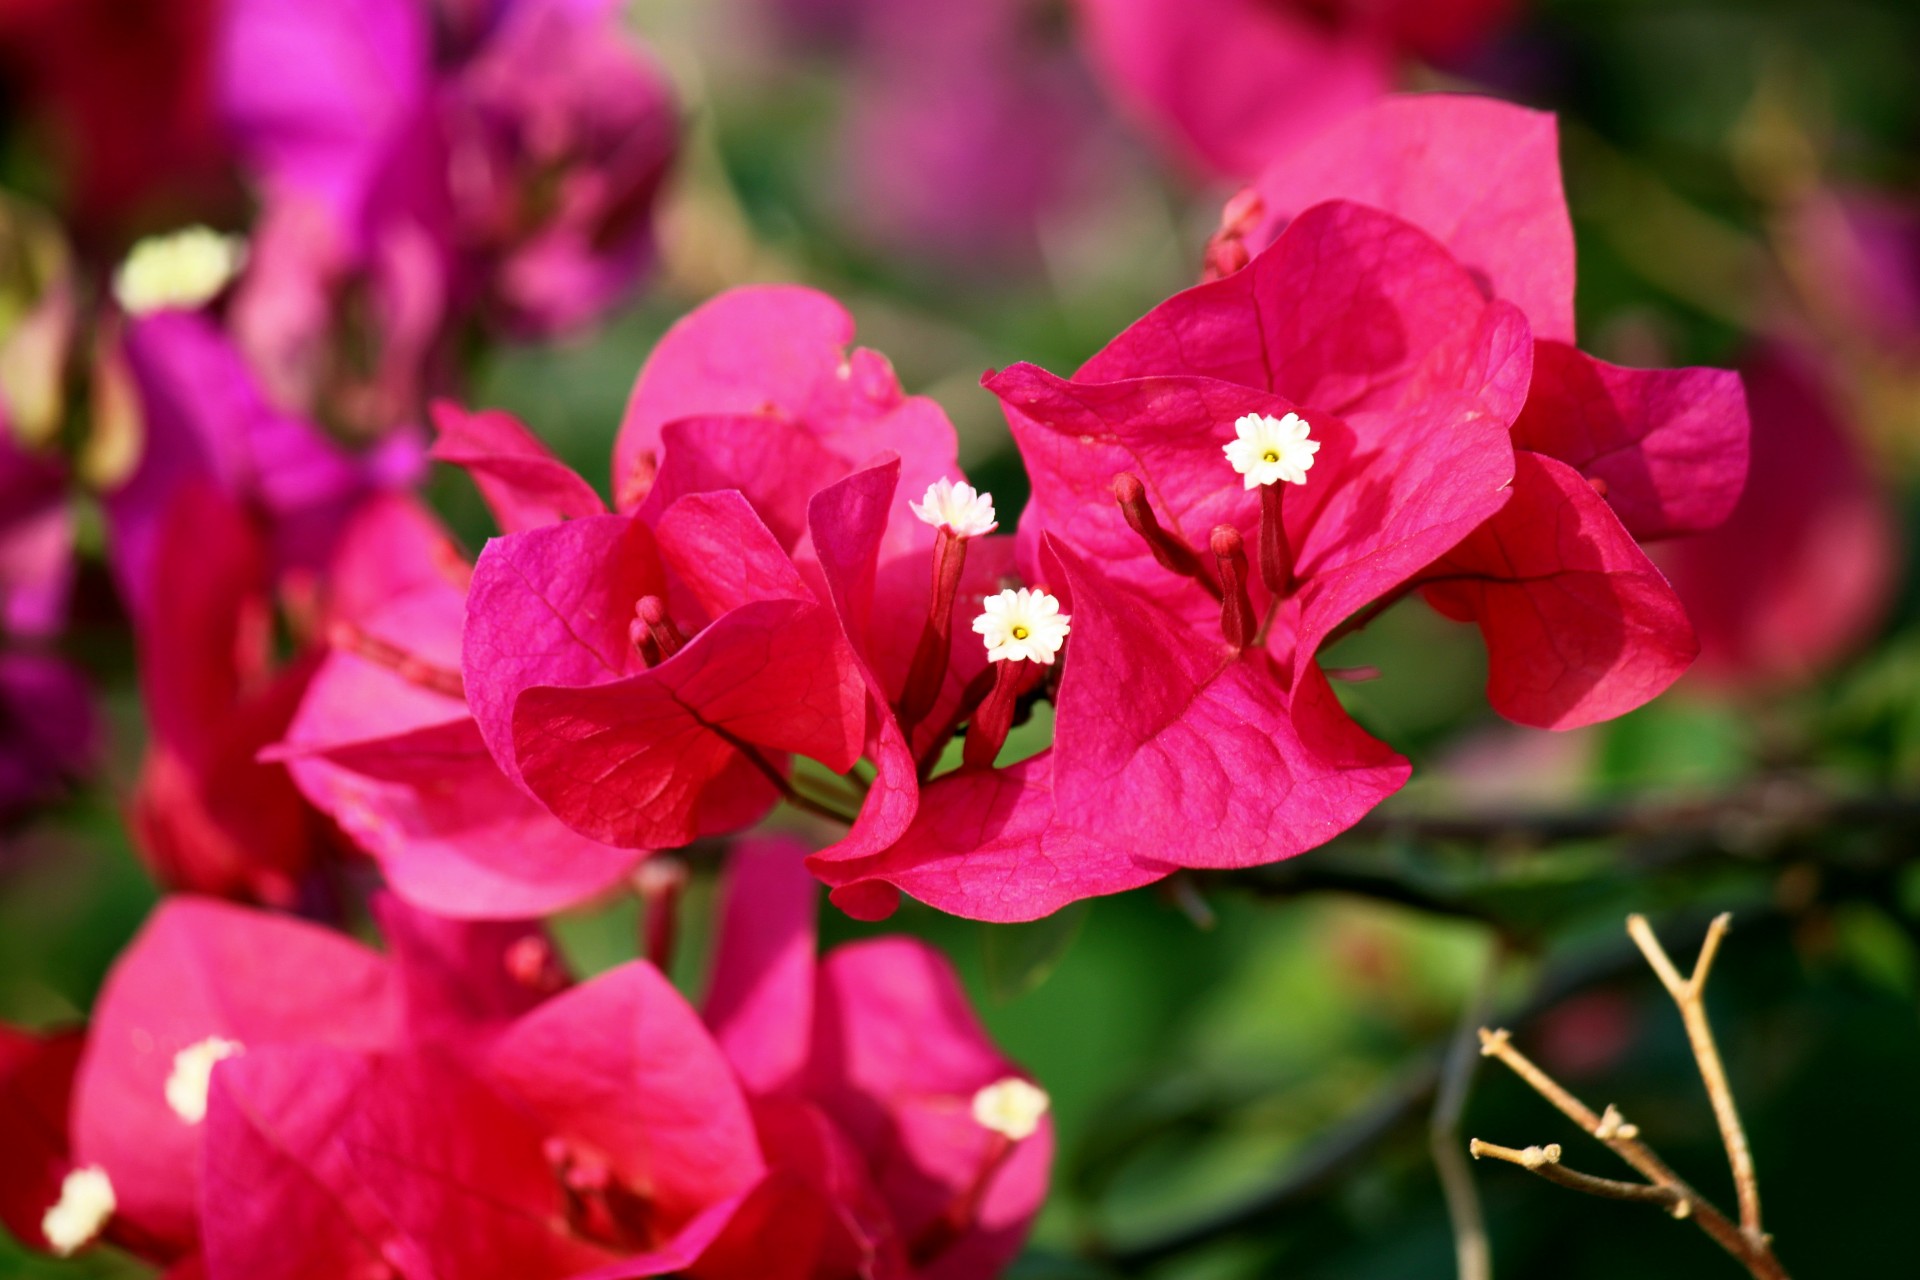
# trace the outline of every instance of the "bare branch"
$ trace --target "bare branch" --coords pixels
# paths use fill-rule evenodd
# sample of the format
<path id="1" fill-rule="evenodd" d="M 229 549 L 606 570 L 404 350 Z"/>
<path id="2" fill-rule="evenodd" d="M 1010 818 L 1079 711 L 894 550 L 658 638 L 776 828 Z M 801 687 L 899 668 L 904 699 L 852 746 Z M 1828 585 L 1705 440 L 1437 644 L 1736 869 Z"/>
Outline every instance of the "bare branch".
<path id="1" fill-rule="evenodd" d="M 1770 1238 L 1747 1234 L 1714 1205 L 1691 1188 L 1639 1139 L 1637 1127 L 1627 1123 L 1612 1106 L 1599 1116 L 1511 1045 L 1509 1032 L 1482 1028 L 1479 1034 L 1483 1055 L 1498 1058 L 1548 1101 L 1646 1177 L 1649 1183 L 1670 1193 L 1675 1210 L 1683 1201 L 1687 1207 L 1675 1216 L 1691 1217 L 1711 1238 L 1746 1267 L 1755 1280 L 1788 1280 L 1787 1274 L 1772 1253 Z"/>
<path id="2" fill-rule="evenodd" d="M 1637 914 L 1628 917 L 1628 931 L 1662 981 L 1679 1010 L 1723 1139 L 1736 1189 L 1743 1233 L 1756 1243 L 1765 1241 L 1757 1182 L 1750 1146 L 1713 1036 L 1703 1000 L 1704 985 L 1732 917 L 1723 913 L 1712 922 L 1689 979 L 1682 980 L 1645 917 Z"/>
<path id="3" fill-rule="evenodd" d="M 1515 1150 L 1476 1139 L 1470 1141 L 1469 1151 L 1474 1159 L 1491 1158 L 1514 1164 L 1557 1184 L 1574 1190 L 1609 1199 L 1659 1204 L 1677 1218 L 1685 1218 L 1691 1214 L 1692 1203 L 1670 1187 L 1641 1183 L 1633 1183 L 1587 1175 L 1564 1167 L 1560 1163 L 1562 1150 L 1558 1143 Z"/>

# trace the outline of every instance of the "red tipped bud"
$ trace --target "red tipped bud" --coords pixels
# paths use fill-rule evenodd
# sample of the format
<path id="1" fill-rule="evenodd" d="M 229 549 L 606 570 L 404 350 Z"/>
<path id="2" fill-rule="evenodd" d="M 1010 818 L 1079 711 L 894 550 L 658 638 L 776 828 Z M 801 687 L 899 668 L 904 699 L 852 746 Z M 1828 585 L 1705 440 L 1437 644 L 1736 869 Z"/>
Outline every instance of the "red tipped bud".
<path id="1" fill-rule="evenodd" d="M 1168 531 L 1159 524 L 1140 479 L 1129 472 L 1114 476 L 1113 490 L 1127 523 L 1146 543 L 1157 563 L 1171 572 L 1194 579 L 1212 591 L 1214 586 L 1205 575 L 1198 559 L 1177 534 Z"/>

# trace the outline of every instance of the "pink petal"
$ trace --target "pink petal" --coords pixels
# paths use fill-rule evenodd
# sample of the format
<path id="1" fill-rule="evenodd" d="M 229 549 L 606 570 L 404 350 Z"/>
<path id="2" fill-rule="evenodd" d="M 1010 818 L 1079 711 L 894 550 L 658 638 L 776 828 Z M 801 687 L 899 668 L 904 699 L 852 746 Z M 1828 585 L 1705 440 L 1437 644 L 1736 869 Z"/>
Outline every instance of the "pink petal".
<path id="1" fill-rule="evenodd" d="M 372 909 L 388 948 L 404 1002 L 409 1036 L 416 1041 L 469 1038 L 496 1029 L 525 1014 L 571 983 L 565 964 L 541 923 L 531 919 L 483 921 L 458 920 L 420 910 L 390 892 L 379 892 L 372 900 Z"/>
<path id="2" fill-rule="evenodd" d="M 1332 839 L 1402 785 L 1410 772 L 1407 762 L 1357 728 L 1311 674 L 1296 679 L 1303 691 L 1290 699 L 1287 680 L 1262 651 L 1236 652 L 1217 638 L 1180 623 L 1146 599 L 1102 580 L 1060 543 L 1050 543 L 1071 592 L 1073 629 L 1056 722 L 1054 792 L 1060 821 L 1147 859 L 1194 867 L 1245 867 L 1286 858 Z"/>
<path id="3" fill-rule="evenodd" d="M 848 770 L 860 754 L 863 688 L 835 624 L 824 608 L 791 600 L 762 600 L 739 607 L 702 631 L 661 666 L 606 684 L 580 688 L 532 687 L 519 696 L 513 722 L 523 776 L 535 795 L 569 826 L 597 840 L 627 847 L 670 848 L 687 843 L 702 831 L 702 807 L 708 788 L 735 766 L 744 749 L 808 754 L 837 772 Z"/>
<path id="4" fill-rule="evenodd" d="M 883 938 L 836 948 L 821 964 L 812 1083 L 814 1096 L 863 1151 L 902 1238 L 910 1241 L 932 1223 L 980 1176 L 997 1140 L 971 1117 L 972 1097 L 980 1088 L 1020 1072 L 989 1041 L 945 956 L 920 941 L 904 938 Z M 938 1275 L 994 1275 L 1012 1259 L 1045 1195 L 1054 1140 L 1050 1118 L 1035 1135 L 1021 1141 L 990 1183 L 976 1226 L 939 1259 Z"/>
<path id="5" fill-rule="evenodd" d="M 634 504 L 664 452 L 663 428 L 675 419 L 724 415 L 771 416 L 794 422 L 849 468 L 865 466 L 889 450 L 903 457 L 903 490 L 918 496 L 935 478 L 958 475 L 953 429 L 942 411 L 929 399 L 905 396 L 886 358 L 866 349 L 847 350 L 855 332 L 852 319 L 832 297 L 799 286 L 755 286 L 734 289 L 701 306 L 677 323 L 658 344 L 634 385 L 615 449 L 614 473 L 623 508 Z"/>
<path id="6" fill-rule="evenodd" d="M 726 864 L 720 897 L 722 906 L 711 979 L 704 1007 L 707 1025 L 746 1089 L 755 1095 L 781 1092 L 796 1084 L 808 1057 L 812 1030 L 817 901 L 817 889 L 805 866 L 806 846 L 795 838 L 773 837 L 739 842 Z"/>
<path id="7" fill-rule="evenodd" d="M 1387 91 L 1394 61 L 1392 48 L 1363 29 L 1340 30 L 1304 8 L 1254 0 L 1218 0 L 1202 6 L 1174 0 L 1089 0 L 1081 10 L 1095 67 L 1130 111 L 1194 164 L 1233 178 L 1251 175 L 1298 144 Z"/>
<path id="8" fill-rule="evenodd" d="M 439 434 L 429 456 L 468 470 L 504 533 L 515 533 L 575 517 L 604 514 L 607 506 L 587 482 L 554 456 L 522 422 L 500 409 L 469 412 L 446 400 L 433 405 L 433 419 Z"/>
<path id="9" fill-rule="evenodd" d="M 165 1086 L 179 1051 L 216 1036 L 250 1047 L 305 1041 L 367 1050 L 391 1043 L 398 1032 L 399 1004 L 381 957 L 334 932 L 286 918 L 182 896 L 164 902 L 111 972 L 95 1009 L 92 1037 L 77 1082 L 74 1116 L 75 1158 L 102 1166 L 112 1179 L 122 1212 L 136 1226 L 166 1243 L 185 1247 L 197 1231 L 196 1181 L 202 1130 L 183 1121 L 166 1101 Z"/>
<path id="10" fill-rule="evenodd" d="M 900 839 L 875 856 L 864 849 L 831 847 L 810 858 L 810 869 L 833 889 L 834 904 L 859 919 L 884 918 L 898 900 L 884 888 L 890 885 L 939 910 L 967 918 L 1001 923 L 1037 919 L 1079 899 L 1120 892 L 1159 880 L 1175 868 L 1165 862 L 1141 862 L 1100 839 L 1057 822 L 1052 784 L 1055 752 L 1044 752 L 1027 760 L 991 770 L 963 770 L 934 780 L 924 789 L 914 823 Z"/>
<path id="11" fill-rule="evenodd" d="M 572 1237 L 567 1228 L 561 1180 L 542 1150 L 546 1134 L 522 1108 L 509 1103 L 444 1056 L 424 1053 L 376 1059 L 341 1140 L 356 1175 L 367 1185 L 394 1226 L 431 1265 L 436 1280 L 495 1280 L 502 1276 L 569 1276 L 609 1262 L 609 1251 Z"/>
<path id="12" fill-rule="evenodd" d="M 1662 692 L 1692 663 L 1699 646 L 1677 596 L 1590 484 L 1567 464 L 1522 450 L 1517 456 L 1512 498 L 1498 515 L 1435 565 L 1426 578 L 1428 599 L 1447 616 L 1479 624 L 1489 651 L 1488 696 L 1495 709 L 1514 721 L 1545 728 L 1569 729 L 1626 713 Z"/>
<path id="13" fill-rule="evenodd" d="M 1254 250 L 1274 240 L 1288 221 L 1320 202 L 1342 198 L 1385 210 L 1429 231 L 1496 295 L 1520 306 L 1538 337 L 1569 343 L 1574 337 L 1575 246 L 1561 182 L 1555 117 L 1492 99 L 1452 93 L 1389 96 L 1331 127 L 1268 166 L 1253 183 L 1265 205 L 1266 219 L 1247 239 Z"/>
<path id="14" fill-rule="evenodd" d="M 1455 387 L 1481 394 L 1490 375 L 1501 386 L 1511 386 L 1510 360 L 1488 358 L 1489 343 L 1504 351 L 1512 338 L 1481 328 L 1488 302 L 1466 269 L 1427 233 L 1393 215 L 1351 203 L 1337 201 L 1315 206 L 1294 219 L 1276 241 L 1240 272 L 1175 294 L 1131 326 L 1074 374 L 1075 382 L 1113 381 L 1149 374 L 1197 374 L 1271 392 L 1314 411 L 1344 417 L 1361 408 L 1391 407 L 1435 389 L 1437 369 L 1457 369 L 1482 385 Z"/>
<path id="15" fill-rule="evenodd" d="M 1897 591 L 1902 553 L 1899 521 L 1829 387 L 1806 356 L 1789 348 L 1767 347 L 1745 363 L 1754 416 L 1753 463 L 1745 492 L 1728 523 L 1711 533 L 1673 543 L 1661 556 L 1701 636 L 1700 676 L 1729 686 L 1805 679 L 1839 662 L 1868 639 L 1885 618 Z"/>
<path id="16" fill-rule="evenodd" d="M 578 519 L 492 540 L 480 555 L 469 592 L 463 646 L 465 695 L 484 740 L 502 771 L 512 780 L 521 777 L 511 730 L 516 697 L 532 685 L 585 685 L 618 679 L 641 666 L 627 635 L 638 598 L 667 590 L 650 529 L 626 516 L 608 515 Z"/>
<path id="17" fill-rule="evenodd" d="M 208 1275 L 216 1280 L 259 1277 L 263 1280 L 324 1280 L 379 1270 L 390 1229 L 373 1193 L 356 1177 L 338 1138 L 363 1101 L 372 1062 L 363 1055 L 307 1045 L 281 1045 L 250 1051 L 221 1065 L 215 1076 L 204 1126 L 202 1245 Z"/>
<path id="18" fill-rule="evenodd" d="M 515 1023 L 495 1044 L 488 1058 L 488 1075 L 532 1109 L 550 1131 L 605 1160 L 612 1173 L 631 1187 L 645 1188 L 652 1209 L 665 1229 L 676 1230 L 714 1202 L 748 1190 L 765 1172 L 745 1100 L 727 1062 L 697 1016 L 663 976 L 643 962 L 631 962 L 556 997 Z"/>
<path id="19" fill-rule="evenodd" d="M 1634 537 L 1645 540 L 1710 529 L 1722 523 L 1734 508 L 1746 479 L 1749 428 L 1746 399 L 1737 373 L 1707 368 L 1640 370 L 1607 364 L 1562 343 L 1542 341 L 1536 348 L 1532 391 L 1514 428 L 1514 445 L 1564 461 L 1595 483 Z"/>

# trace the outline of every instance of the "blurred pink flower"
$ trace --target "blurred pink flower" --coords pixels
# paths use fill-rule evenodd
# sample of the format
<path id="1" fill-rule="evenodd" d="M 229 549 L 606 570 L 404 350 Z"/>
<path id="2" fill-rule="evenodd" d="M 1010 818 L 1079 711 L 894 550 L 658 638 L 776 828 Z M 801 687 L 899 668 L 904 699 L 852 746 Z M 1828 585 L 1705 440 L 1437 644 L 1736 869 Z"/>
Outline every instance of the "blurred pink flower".
<path id="1" fill-rule="evenodd" d="M 257 759 L 261 750 L 281 738 L 312 673 L 317 656 L 306 650 L 283 662 L 274 653 L 271 564 L 262 537 L 235 500 L 201 478 L 178 485 L 152 529 L 149 598 L 133 620 L 142 696 L 152 729 L 128 815 L 136 846 L 159 882 L 171 888 L 292 906 L 311 867 L 328 847 L 325 830 L 295 789 L 283 765 Z"/>
<path id="2" fill-rule="evenodd" d="M 244 159 L 261 177 L 268 207 L 234 311 L 236 333 L 282 406 L 326 413 L 368 435 L 419 415 L 427 395 L 446 380 L 449 342 L 473 319 L 524 334 L 577 328 L 623 298 L 652 258 L 651 206 L 674 151 L 676 123 L 663 78 L 607 0 L 522 0 L 447 18 L 446 40 L 436 40 L 435 13 L 425 0 L 233 0 L 222 27 L 221 93 Z M 354 366 L 355 350 L 373 352 L 370 366 Z"/>
<path id="3" fill-rule="evenodd" d="M 1393 89 L 1402 62 L 1412 56 L 1441 60 L 1467 53 L 1507 16 L 1513 0 L 1218 0 L 1204 5 L 1175 0 L 1080 0 L 1077 7 L 1089 53 L 1113 95 L 1178 156 L 1204 172 L 1246 179 L 1302 142 Z"/>
<path id="4" fill-rule="evenodd" d="M 0 1023 L 0 1130 L 9 1156 L 0 1163 L 0 1225 L 29 1248 L 48 1249 L 42 1223 L 48 1208 L 59 1200 L 63 1180 L 73 1167 L 68 1130 L 73 1080 L 85 1043 L 85 1033 L 78 1030 L 34 1035 Z"/>
<path id="5" fill-rule="evenodd" d="M 1814 360 L 1789 346 L 1762 346 L 1742 367 L 1753 405 L 1753 453 L 1747 487 L 1731 517 L 1717 530 L 1667 546 L 1662 557 L 1701 637 L 1702 653 L 1698 671 L 1704 682 L 1726 686 L 1774 685 L 1813 677 L 1854 653 L 1874 632 L 1891 606 L 1903 557 L 1897 516 L 1860 445 L 1848 429 L 1845 412 Z"/>
<path id="6" fill-rule="evenodd" d="M 413 500 L 395 495 L 366 504 L 349 527 L 329 576 L 332 649 L 317 671 L 275 757 L 285 760 L 303 794 L 379 862 L 394 891 L 425 908 L 455 916 L 501 917 L 546 912 L 580 902 L 619 882 L 645 854 L 601 845 L 570 831 L 503 773 L 487 749 L 463 696 L 460 650 L 469 566 L 431 515 Z"/>
<path id="7" fill-rule="evenodd" d="M 153 208 L 177 207 L 183 199 L 203 203 L 225 194 L 221 180 L 227 149 L 213 101 L 212 64 L 219 0 L 159 0 L 131 7 L 116 0 L 3 0 L 0 4 L 0 67 L 18 90 L 23 116 L 47 126 L 47 152 L 69 181 L 72 217 L 84 240 L 112 242 Z"/>

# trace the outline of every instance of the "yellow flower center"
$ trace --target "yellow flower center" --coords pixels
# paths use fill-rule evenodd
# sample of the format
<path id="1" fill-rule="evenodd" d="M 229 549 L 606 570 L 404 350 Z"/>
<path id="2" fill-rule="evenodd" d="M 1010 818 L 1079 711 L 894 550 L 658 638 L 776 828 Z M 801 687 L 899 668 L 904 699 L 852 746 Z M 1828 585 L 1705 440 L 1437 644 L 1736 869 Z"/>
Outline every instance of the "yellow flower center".
<path id="1" fill-rule="evenodd" d="M 1023 625 L 1015 625 L 1012 629 L 1011 633 L 1014 639 L 1019 640 L 1026 640 L 1030 634 L 1029 628 Z"/>
<path id="2" fill-rule="evenodd" d="M 1278 452 L 1274 450 L 1267 450 L 1262 455 L 1262 461 L 1269 464 L 1275 463 L 1279 461 L 1280 456 Z"/>

